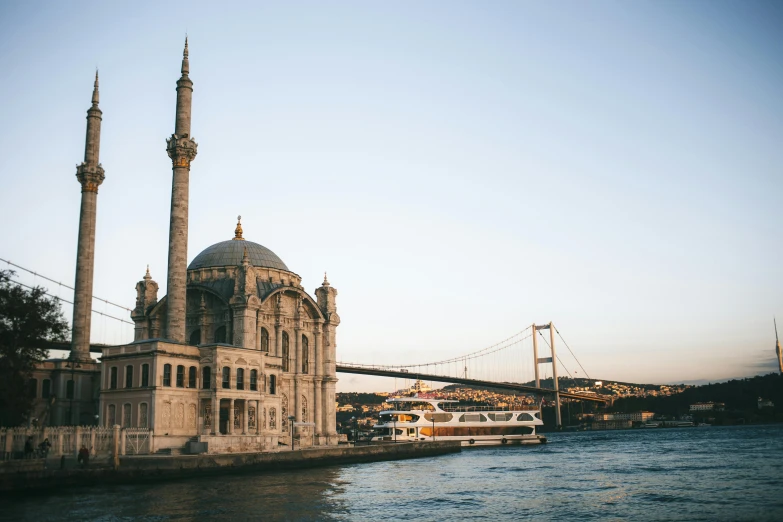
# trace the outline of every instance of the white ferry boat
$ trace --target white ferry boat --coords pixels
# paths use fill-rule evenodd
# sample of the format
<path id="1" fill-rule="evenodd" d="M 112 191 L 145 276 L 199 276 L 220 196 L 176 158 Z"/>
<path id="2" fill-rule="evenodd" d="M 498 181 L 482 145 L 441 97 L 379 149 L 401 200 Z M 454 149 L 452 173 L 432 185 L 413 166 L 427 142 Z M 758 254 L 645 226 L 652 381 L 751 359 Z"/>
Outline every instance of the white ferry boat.
<path id="1" fill-rule="evenodd" d="M 521 409 L 501 410 L 489 407 L 457 406 L 458 401 L 415 397 L 388 399 L 389 409 L 381 411 L 379 422 L 374 426 L 375 434 L 372 441 L 390 441 L 403 442 L 437 440 L 459 440 L 464 445 L 535 444 L 546 443 L 546 438 L 536 434 L 535 427 L 543 425 L 540 415 L 540 409 Z"/>

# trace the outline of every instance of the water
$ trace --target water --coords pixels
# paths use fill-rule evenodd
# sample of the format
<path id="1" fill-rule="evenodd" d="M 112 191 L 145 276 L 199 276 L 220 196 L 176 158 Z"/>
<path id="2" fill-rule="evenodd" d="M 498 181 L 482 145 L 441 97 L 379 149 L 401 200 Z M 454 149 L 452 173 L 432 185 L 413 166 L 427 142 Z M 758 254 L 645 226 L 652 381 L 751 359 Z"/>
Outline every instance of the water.
<path id="1" fill-rule="evenodd" d="M 783 425 L 764 426 L 687 428 L 551 434 L 549 444 L 543 446 L 472 449 L 444 457 L 334 467 L 273 474 L 244 475 L 198 479 L 160 484 L 94 487 L 88 491 L 76 490 L 52 491 L 50 495 L 15 498 L 0 503 L 0 518 L 11 520 L 119 520 L 142 521 L 195 520 L 514 520 L 783 520 Z"/>

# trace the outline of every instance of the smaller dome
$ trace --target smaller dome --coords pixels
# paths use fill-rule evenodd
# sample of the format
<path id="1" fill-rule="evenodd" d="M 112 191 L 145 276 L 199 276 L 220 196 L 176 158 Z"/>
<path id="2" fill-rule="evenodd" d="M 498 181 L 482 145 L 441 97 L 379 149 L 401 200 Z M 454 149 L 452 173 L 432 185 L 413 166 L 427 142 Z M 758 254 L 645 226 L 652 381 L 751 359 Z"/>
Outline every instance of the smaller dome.
<path id="1" fill-rule="evenodd" d="M 290 272 L 287 266 L 274 252 L 259 244 L 245 240 L 227 240 L 210 246 L 197 255 L 188 266 L 188 270 L 216 267 L 235 266 L 241 265 L 245 249 L 247 249 L 249 261 L 252 266 L 271 268 Z"/>

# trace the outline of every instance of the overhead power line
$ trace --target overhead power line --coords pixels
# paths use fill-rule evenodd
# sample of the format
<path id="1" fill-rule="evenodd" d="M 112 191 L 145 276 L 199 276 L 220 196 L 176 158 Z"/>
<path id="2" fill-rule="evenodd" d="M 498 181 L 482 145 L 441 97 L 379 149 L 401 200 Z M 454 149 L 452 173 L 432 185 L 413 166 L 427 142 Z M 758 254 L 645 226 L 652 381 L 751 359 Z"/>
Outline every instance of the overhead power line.
<path id="1" fill-rule="evenodd" d="M 96 313 L 101 315 L 133 326 L 135 324 L 126 320 L 92 309 L 92 312 Z M 48 296 L 54 299 L 73 305 L 73 302 L 69 301 L 58 296 L 56 296 L 43 289 L 43 293 Z M 9 279 L 9 282 L 32 290 L 36 288 L 17 281 Z"/>
<path id="2" fill-rule="evenodd" d="M 51 282 L 57 284 L 70 290 L 74 291 L 74 288 L 63 283 L 52 279 L 29 269 L 16 264 L 4 259 L 0 258 L 0 262 L 4 262 L 11 266 L 18 268 L 36 276 Z M 129 312 L 133 310 L 122 305 L 117 304 L 104 299 L 97 296 L 93 296 L 92 295 L 93 299 L 97 299 L 106 303 L 107 304 L 120 308 Z M 62 299 L 60 299 L 66 302 L 70 302 Z"/>

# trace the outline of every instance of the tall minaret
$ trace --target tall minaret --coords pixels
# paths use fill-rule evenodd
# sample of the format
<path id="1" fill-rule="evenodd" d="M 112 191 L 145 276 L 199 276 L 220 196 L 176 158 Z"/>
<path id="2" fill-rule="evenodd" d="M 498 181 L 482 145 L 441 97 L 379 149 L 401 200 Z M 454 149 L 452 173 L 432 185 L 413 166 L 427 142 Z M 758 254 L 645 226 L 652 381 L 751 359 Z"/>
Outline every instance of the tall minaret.
<path id="1" fill-rule="evenodd" d="M 99 102 L 98 72 L 96 71 L 91 107 L 87 111 L 86 143 L 83 163 L 77 166 L 76 176 L 82 187 L 82 192 L 77 253 L 72 329 L 72 342 L 70 358 L 74 360 L 87 361 L 91 360 L 89 351 L 94 263 L 94 252 L 97 198 L 98 188 L 105 178 L 104 171 L 99 162 L 100 136 L 102 113 L 98 106 Z"/>
<path id="2" fill-rule="evenodd" d="M 783 352 L 780 342 L 778 338 L 778 334 L 776 326 L 776 318 L 772 318 L 775 326 L 776 342 L 776 352 L 779 366 L 779 370 L 782 375 L 783 373 Z"/>
<path id="3" fill-rule="evenodd" d="M 175 127 L 174 133 L 167 141 L 167 151 L 173 166 L 173 177 L 171 203 L 167 282 L 167 320 L 165 337 L 176 342 L 185 343 L 186 313 L 186 288 L 189 186 L 189 177 L 190 165 L 197 155 L 197 144 L 190 136 L 193 83 L 189 77 L 188 42 L 186 37 L 181 70 L 181 77 L 177 82 L 177 97 Z"/>

